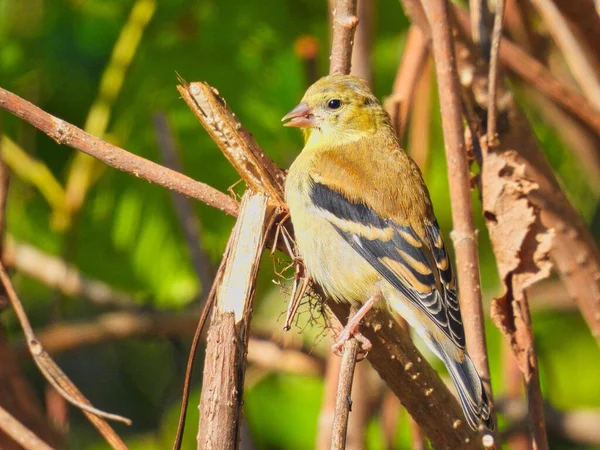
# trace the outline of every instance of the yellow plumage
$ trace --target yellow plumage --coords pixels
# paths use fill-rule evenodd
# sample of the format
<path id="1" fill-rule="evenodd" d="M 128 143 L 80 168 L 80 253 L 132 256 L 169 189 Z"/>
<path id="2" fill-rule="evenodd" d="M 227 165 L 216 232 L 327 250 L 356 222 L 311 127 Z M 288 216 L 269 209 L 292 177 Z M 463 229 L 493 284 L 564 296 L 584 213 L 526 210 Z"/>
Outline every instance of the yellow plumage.
<path id="1" fill-rule="evenodd" d="M 391 125 L 389 117 L 366 85 L 355 76 L 334 75 L 321 79 L 309 88 L 300 104 L 285 117 L 286 125 L 303 128 L 306 146 L 290 168 L 286 183 L 286 197 L 295 231 L 299 251 L 308 272 L 334 300 L 361 305 L 369 299 L 382 298 L 374 303 L 375 307 L 387 308 L 404 317 L 448 368 L 456 387 L 469 424 L 475 429 L 480 423 L 491 428 L 489 403 L 473 364 L 465 351 L 464 334 L 457 298 L 456 285 L 426 187 L 419 168 L 401 148 Z"/>

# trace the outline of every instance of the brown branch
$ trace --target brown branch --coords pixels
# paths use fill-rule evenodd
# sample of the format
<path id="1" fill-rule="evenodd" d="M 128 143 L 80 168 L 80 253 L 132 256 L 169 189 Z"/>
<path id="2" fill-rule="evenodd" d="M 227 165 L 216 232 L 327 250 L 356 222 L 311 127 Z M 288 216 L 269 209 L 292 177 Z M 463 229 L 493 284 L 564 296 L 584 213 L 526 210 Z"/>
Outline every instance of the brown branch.
<path id="1" fill-rule="evenodd" d="M 0 279 L 7 293 L 9 299 L 25 335 L 27 344 L 34 361 L 48 382 L 70 403 L 80 408 L 109 444 L 116 449 L 123 449 L 127 448 L 119 437 L 103 418 L 120 421 L 127 424 L 131 423 L 128 419 L 112 414 L 105 413 L 93 407 L 50 357 L 37 339 L 30 324 L 24 309 L 2 264 L 0 264 Z"/>
<path id="2" fill-rule="evenodd" d="M 488 146 L 493 147 L 497 144 L 497 106 L 496 101 L 499 72 L 498 61 L 501 41 L 503 30 L 503 21 L 505 5 L 505 0 L 496 0 L 496 4 L 491 47 L 489 69 L 488 96 L 488 103 L 487 138 Z"/>
<path id="3" fill-rule="evenodd" d="M 491 388 L 479 275 L 479 268 L 477 234 L 472 213 L 469 167 L 466 154 L 463 130 L 460 86 L 456 67 L 452 34 L 449 22 L 449 8 L 447 0 L 423 0 L 424 10 L 429 22 L 432 38 L 432 47 L 436 68 L 446 154 L 454 230 L 451 235 L 455 247 L 461 308 L 468 351 L 491 397 Z"/>
<path id="4" fill-rule="evenodd" d="M 330 71 L 330 74 L 339 73 L 347 74 L 350 73 L 352 57 L 352 43 L 354 38 L 354 34 L 359 21 L 357 14 L 357 0 L 335 0 L 335 8 L 333 12 L 333 30 Z"/>
<path id="5" fill-rule="evenodd" d="M 249 187 L 256 192 L 264 192 L 272 202 L 279 206 L 285 205 L 283 198 L 284 177 L 282 171 L 265 154 L 248 131 L 241 124 L 219 95 L 217 90 L 205 83 L 200 82 L 188 83 L 183 82 L 178 89 L 183 98 L 211 137 L 217 144 L 229 161 Z"/>
<path id="6" fill-rule="evenodd" d="M 562 50 L 562 54 L 570 69 L 572 75 L 578 83 L 582 91 L 591 104 L 598 110 L 600 110 L 600 78 L 598 75 L 598 68 L 593 65 L 588 58 L 587 54 L 590 53 L 584 41 L 579 41 L 574 35 L 570 27 L 553 0 L 532 0 L 532 2 L 546 23 L 548 31 L 553 37 L 558 47 Z M 598 46 L 596 42 L 592 48 Z"/>
<path id="7" fill-rule="evenodd" d="M 52 450 L 52 448 L 43 441 L 14 417 L 10 413 L 0 406 L 0 429 L 10 436 L 26 450 Z"/>
<path id="8" fill-rule="evenodd" d="M 206 356 L 200 405 L 200 420 L 198 432 L 198 449 L 222 448 L 236 449 L 240 438 L 241 411 L 247 348 L 249 336 L 250 317 L 258 267 L 270 224 L 271 210 L 268 206 L 267 197 L 262 194 L 249 191 L 243 197 L 239 218 L 232 233 L 231 243 L 227 256 L 223 276 L 216 289 L 216 301 L 207 340 Z"/>
<path id="9" fill-rule="evenodd" d="M 348 424 L 348 420 L 352 405 L 351 395 L 355 369 L 356 360 L 360 343 L 355 339 L 351 339 L 345 343 L 342 358 L 337 386 L 337 391 L 334 411 L 331 450 L 344 450 L 346 447 L 346 439 Z M 351 310 L 351 316 L 357 311 Z"/>
<path id="10" fill-rule="evenodd" d="M 201 293 L 199 297 L 202 301 L 206 298 L 213 280 L 213 278 L 210 261 L 205 251 L 199 222 L 194 214 L 192 205 L 187 197 L 172 191 L 171 195 L 175 209 L 187 246 L 191 261 L 201 286 Z M 158 143 L 163 155 L 165 166 L 182 174 L 182 168 L 178 150 L 173 133 L 168 121 L 166 114 L 161 112 L 154 115 L 154 122 Z"/>
<path id="11" fill-rule="evenodd" d="M 221 192 L 203 183 L 194 180 L 184 175 L 168 169 L 97 138 L 72 125 L 45 112 L 39 108 L 7 90 L 0 88 L 0 109 L 3 109 L 28 122 L 53 139 L 59 144 L 68 146 L 81 151 L 102 161 L 109 166 L 134 175 L 147 181 L 196 199 L 233 216 L 237 216 L 238 204 L 234 200 Z"/>
<path id="12" fill-rule="evenodd" d="M 336 399 L 336 392 L 338 383 L 340 376 L 341 362 L 341 358 L 330 351 L 326 359 L 326 367 L 324 379 L 324 387 L 323 402 L 319 412 L 316 443 L 316 450 L 327 450 L 331 449 L 333 424 Z"/>

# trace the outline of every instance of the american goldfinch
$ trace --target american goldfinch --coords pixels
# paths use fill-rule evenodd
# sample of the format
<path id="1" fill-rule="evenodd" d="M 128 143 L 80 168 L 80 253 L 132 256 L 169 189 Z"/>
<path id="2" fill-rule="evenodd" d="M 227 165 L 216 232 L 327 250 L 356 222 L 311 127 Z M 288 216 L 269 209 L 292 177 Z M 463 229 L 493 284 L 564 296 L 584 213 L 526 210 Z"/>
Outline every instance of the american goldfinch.
<path id="1" fill-rule="evenodd" d="M 333 300 L 364 307 L 349 322 L 335 348 L 339 349 L 350 336 L 361 339 L 365 350 L 371 345 L 358 331 L 359 321 L 371 306 L 385 308 L 407 320 L 434 353 L 444 362 L 455 385 L 467 421 L 474 430 L 481 425 L 492 428 L 490 404 L 480 378 L 465 348 L 465 338 L 453 272 L 433 210 L 428 190 L 418 167 L 401 148 L 388 115 L 366 84 L 357 77 L 345 75 L 332 75 L 320 79 L 308 89 L 300 104 L 284 117 L 285 126 L 302 128 L 305 139 L 304 149 L 291 166 L 286 180 L 285 193 L 300 255 L 309 274 Z"/>

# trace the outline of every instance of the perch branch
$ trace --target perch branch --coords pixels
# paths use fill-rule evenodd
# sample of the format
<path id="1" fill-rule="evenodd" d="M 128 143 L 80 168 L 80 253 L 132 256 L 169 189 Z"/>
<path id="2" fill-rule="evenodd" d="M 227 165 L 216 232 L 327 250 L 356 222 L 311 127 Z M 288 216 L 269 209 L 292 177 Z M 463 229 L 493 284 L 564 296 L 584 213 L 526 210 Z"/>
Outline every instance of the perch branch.
<path id="1" fill-rule="evenodd" d="M 65 145 L 88 154 L 119 170 L 132 174 L 147 181 L 196 199 L 233 216 L 237 215 L 239 206 L 236 201 L 216 189 L 124 150 L 85 132 L 79 128 L 51 115 L 16 95 L 0 87 L 0 109 L 3 109 L 28 122 L 53 139 L 59 144 Z"/>

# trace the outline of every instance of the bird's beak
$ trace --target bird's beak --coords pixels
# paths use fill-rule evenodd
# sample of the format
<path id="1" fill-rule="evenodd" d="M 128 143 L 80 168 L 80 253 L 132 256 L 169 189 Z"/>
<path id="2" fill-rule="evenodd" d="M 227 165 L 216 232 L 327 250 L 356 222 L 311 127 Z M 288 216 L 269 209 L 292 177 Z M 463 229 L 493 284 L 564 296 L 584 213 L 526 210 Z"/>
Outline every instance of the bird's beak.
<path id="1" fill-rule="evenodd" d="M 314 126 L 314 117 L 310 108 L 304 101 L 298 105 L 282 118 L 282 122 L 290 119 L 287 123 L 284 123 L 284 126 L 291 127 L 305 128 L 309 128 Z"/>

